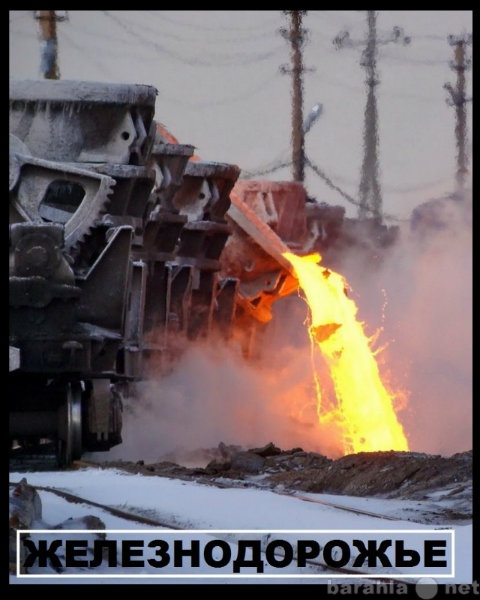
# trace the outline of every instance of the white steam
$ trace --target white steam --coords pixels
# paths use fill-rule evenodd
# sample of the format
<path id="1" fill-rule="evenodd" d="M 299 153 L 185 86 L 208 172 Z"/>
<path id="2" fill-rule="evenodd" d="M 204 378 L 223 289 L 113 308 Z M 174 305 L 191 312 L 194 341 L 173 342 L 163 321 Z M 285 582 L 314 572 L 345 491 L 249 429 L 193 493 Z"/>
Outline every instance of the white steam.
<path id="1" fill-rule="evenodd" d="M 454 207 L 445 229 L 427 228 L 421 232 L 404 228 L 394 246 L 386 250 L 378 262 L 356 252 L 342 258 L 342 273 L 351 287 L 367 336 L 378 334 L 374 344 L 381 373 L 389 390 L 405 392 L 406 404 L 398 413 L 412 451 L 446 455 L 470 449 L 472 445 L 472 237 L 471 224 L 459 207 Z M 274 303 L 274 317 L 261 341 L 262 360 L 246 361 L 236 348 L 220 344 L 192 344 L 169 375 L 150 379 L 141 386 L 141 397 L 127 402 L 124 413 L 123 444 L 108 452 L 108 458 L 158 460 L 167 455 L 200 449 L 216 448 L 220 442 L 247 447 L 259 447 L 271 442 L 283 449 L 298 447 L 335 457 L 339 456 L 339 430 L 322 428 L 318 423 L 306 320 L 308 307 L 300 297 L 290 296 Z"/>
<path id="2" fill-rule="evenodd" d="M 447 455 L 472 449 L 472 240 L 471 204 L 452 200 L 435 203 L 427 212 L 431 224 L 434 210 L 436 226 L 421 224 L 412 231 L 408 225 L 403 228 L 398 241 L 379 264 L 368 269 L 357 257 L 349 257 L 344 266 L 354 290 L 359 307 L 359 318 L 366 323 L 366 331 L 371 335 L 377 327 L 383 328 L 377 345 L 386 344 L 386 348 L 378 355 L 378 361 L 393 388 L 407 392 L 407 407 L 398 413 L 413 451 Z"/>

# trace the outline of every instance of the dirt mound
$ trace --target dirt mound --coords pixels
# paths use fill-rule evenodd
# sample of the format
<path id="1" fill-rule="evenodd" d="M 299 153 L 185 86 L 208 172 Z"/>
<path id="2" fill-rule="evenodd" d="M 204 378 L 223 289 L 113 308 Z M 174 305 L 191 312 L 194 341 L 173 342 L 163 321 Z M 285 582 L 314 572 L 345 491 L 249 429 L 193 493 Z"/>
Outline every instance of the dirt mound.
<path id="1" fill-rule="evenodd" d="M 468 452 L 454 455 L 448 458 L 440 456 L 415 453 L 390 451 L 349 455 L 322 465 L 309 466 L 307 462 L 301 472 L 290 472 L 293 480 L 292 485 L 297 489 L 312 492 L 323 492 L 361 496 L 381 495 L 385 497 L 420 498 L 427 492 L 456 484 L 457 486 L 471 482 L 472 472 L 472 453 Z M 268 479 L 272 482 L 284 480 L 283 474 L 271 474 Z"/>
<path id="2" fill-rule="evenodd" d="M 400 452 L 392 451 L 351 454 L 335 460 L 313 452 L 307 452 L 300 448 L 281 450 L 272 443 L 260 448 L 245 449 L 220 443 L 217 449 L 202 452 L 211 459 L 205 467 L 185 467 L 170 460 L 146 465 L 142 460 L 135 463 L 114 462 L 107 465 L 124 468 L 130 471 L 162 476 L 190 478 L 195 479 L 249 481 L 254 475 L 257 481 L 261 475 L 262 485 L 315 493 L 327 493 L 360 496 L 379 496 L 391 498 L 423 499 L 431 491 L 463 489 L 472 485 L 472 451 L 455 454 L 449 457 L 412 452 Z"/>

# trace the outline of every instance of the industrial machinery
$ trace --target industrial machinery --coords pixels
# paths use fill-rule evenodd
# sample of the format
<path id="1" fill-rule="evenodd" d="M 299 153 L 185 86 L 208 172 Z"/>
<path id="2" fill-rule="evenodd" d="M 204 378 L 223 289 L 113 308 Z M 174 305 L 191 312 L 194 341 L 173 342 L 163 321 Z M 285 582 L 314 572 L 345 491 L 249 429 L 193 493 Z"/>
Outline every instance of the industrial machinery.
<path id="1" fill-rule="evenodd" d="M 281 254 L 282 246 L 305 251 L 312 246 L 311 231 L 335 231 L 344 213 L 309 214 L 304 187 L 300 183 L 239 182 L 240 169 L 236 165 L 198 160 L 193 146 L 177 143 L 154 118 L 157 90 L 150 86 L 62 80 L 10 81 L 9 233 L 9 412 L 11 453 L 41 454 L 44 448 L 53 448 L 59 465 L 68 465 L 87 451 L 105 451 L 122 442 L 122 399 L 134 389 L 134 383 L 148 377 L 150 363 L 167 372 L 188 342 L 213 335 L 227 342 L 236 327 L 251 331 L 253 325 L 269 321 L 272 302 L 298 287 Z"/>

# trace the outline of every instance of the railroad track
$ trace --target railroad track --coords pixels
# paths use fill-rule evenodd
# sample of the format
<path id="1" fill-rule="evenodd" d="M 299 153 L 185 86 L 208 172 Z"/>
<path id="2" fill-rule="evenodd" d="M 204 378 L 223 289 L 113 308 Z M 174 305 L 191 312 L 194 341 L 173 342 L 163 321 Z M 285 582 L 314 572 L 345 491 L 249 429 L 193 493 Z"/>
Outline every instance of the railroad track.
<path id="1" fill-rule="evenodd" d="M 148 526 L 154 528 L 161 528 L 182 531 L 190 528 L 181 527 L 177 523 L 151 518 L 132 511 L 127 511 L 101 503 L 96 502 L 51 486 L 32 485 L 37 491 L 53 494 L 70 503 L 86 505 L 131 522 Z M 358 569 L 351 569 L 347 567 L 333 567 L 319 561 L 306 559 L 306 565 L 322 573 L 331 573 L 333 578 L 336 575 L 356 575 L 365 583 L 391 585 L 398 584 L 398 579 L 385 576 L 379 577 L 367 571 Z M 333 503 L 314 500 L 310 498 L 293 494 L 276 492 L 271 490 L 268 491 L 303 501 L 313 502 L 359 514 L 366 514 L 380 518 L 390 518 L 374 513 L 360 511 Z M 18 486 L 18 482 L 9 482 L 10 487 Z M 403 583 L 416 583 L 413 581 L 407 581 L 402 578 Z M 218 487 L 229 488 L 224 484 L 218 484 Z M 228 541 L 232 543 L 231 534 Z"/>
<path id="2" fill-rule="evenodd" d="M 187 481 L 218 487 L 224 489 L 241 487 L 267 491 L 279 495 L 294 498 L 298 500 L 317 504 L 360 515 L 367 516 L 392 521 L 398 521 L 398 518 L 351 507 L 329 501 L 313 498 L 300 494 L 295 491 L 279 491 L 267 486 L 260 485 L 256 482 L 248 482 L 246 486 L 244 480 L 238 482 L 234 480 L 225 483 L 205 477 L 199 476 L 198 477 L 184 476 L 176 474 L 171 476 L 155 473 L 156 476 L 165 476 L 176 479 L 183 479 Z M 87 461 L 75 461 L 76 468 L 82 467 L 91 468 L 103 468 L 95 463 Z"/>

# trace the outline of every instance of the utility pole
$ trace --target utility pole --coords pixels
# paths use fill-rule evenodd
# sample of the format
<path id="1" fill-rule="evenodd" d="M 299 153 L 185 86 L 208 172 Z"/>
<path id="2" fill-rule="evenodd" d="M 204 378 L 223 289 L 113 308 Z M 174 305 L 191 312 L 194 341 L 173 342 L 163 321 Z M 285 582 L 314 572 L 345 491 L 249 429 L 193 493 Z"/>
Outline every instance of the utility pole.
<path id="1" fill-rule="evenodd" d="M 57 59 L 58 53 L 58 49 L 56 25 L 57 21 L 63 21 L 66 17 L 57 16 L 56 11 L 35 11 L 35 18 L 39 21 L 41 45 L 42 45 L 41 60 L 41 73 L 45 79 L 60 79 L 60 74 Z"/>
<path id="2" fill-rule="evenodd" d="M 281 28 L 280 32 L 283 37 L 290 42 L 291 48 L 292 66 L 289 68 L 283 64 L 280 68 L 282 75 L 287 73 L 292 75 L 292 153 L 293 177 L 294 181 L 304 182 L 305 158 L 303 116 L 303 75 L 306 70 L 303 64 L 303 56 L 302 51 L 307 35 L 307 30 L 302 28 L 302 20 L 307 11 L 301 10 L 293 10 L 289 11 L 283 11 L 285 15 L 290 15 L 290 29 Z"/>
<path id="3" fill-rule="evenodd" d="M 382 40 L 377 39 L 376 26 L 377 15 L 376 11 L 367 11 L 368 35 L 366 41 L 356 42 L 351 40 L 348 32 L 341 32 L 333 41 L 334 45 L 339 49 L 346 46 L 351 46 L 365 45 L 360 63 L 364 67 L 366 72 L 367 98 L 364 115 L 364 127 L 363 138 L 364 152 L 359 189 L 359 210 L 358 215 L 360 219 L 364 219 L 370 213 L 377 224 L 381 225 L 383 220 L 382 210 L 382 196 L 379 178 L 378 143 L 378 117 L 377 102 L 375 90 L 380 81 L 377 70 L 378 46 L 393 42 L 401 41 L 405 44 L 410 43 L 410 38 L 404 36 L 402 30 L 398 27 L 394 27 L 390 37 Z"/>
<path id="4" fill-rule="evenodd" d="M 446 102 L 451 106 L 455 106 L 456 112 L 456 124 L 455 128 L 457 155 L 456 186 L 456 191 L 461 199 L 463 198 L 466 176 L 468 172 L 468 158 L 466 148 L 467 133 L 466 124 L 466 104 L 471 98 L 466 99 L 466 92 L 465 71 L 471 66 L 471 61 L 465 58 L 466 50 L 466 46 L 472 43 L 472 35 L 456 36 L 450 35 L 448 38 L 449 43 L 454 49 L 454 60 L 450 64 L 451 68 L 457 72 L 456 89 L 453 89 L 452 85 L 448 83 L 443 86 L 450 93 L 450 97 Z"/>

